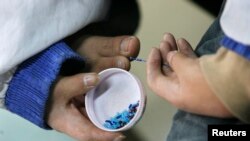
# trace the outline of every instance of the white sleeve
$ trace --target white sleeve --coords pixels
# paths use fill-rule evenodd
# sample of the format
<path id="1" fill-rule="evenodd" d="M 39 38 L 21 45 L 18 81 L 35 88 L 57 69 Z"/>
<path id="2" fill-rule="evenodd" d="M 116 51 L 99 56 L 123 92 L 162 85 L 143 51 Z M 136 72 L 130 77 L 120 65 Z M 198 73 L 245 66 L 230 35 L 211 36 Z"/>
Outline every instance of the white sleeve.
<path id="1" fill-rule="evenodd" d="M 75 32 L 90 23 L 94 21 L 100 20 L 106 13 L 108 8 L 107 6 L 109 2 L 108 0 L 1 0 L 0 3 L 0 61 L 0 75 L 6 72 L 15 66 L 54 43 Z"/>
<path id="2" fill-rule="evenodd" d="M 109 4 L 109 0 L 1 0 L 0 3 L 0 63 L 0 108 L 4 108 L 4 103 L 5 93 L 8 87 L 8 83 L 11 79 L 14 72 L 12 69 L 25 60 L 41 51 L 47 47 L 69 35 L 74 33 L 88 24 L 92 22 L 97 21 L 103 19 L 107 12 Z"/>
<path id="3" fill-rule="evenodd" d="M 250 4 L 250 0 L 227 0 L 225 7 L 222 14 L 221 21 L 220 19 L 221 26 L 226 35 L 234 40 L 243 44 L 250 45 Z"/>

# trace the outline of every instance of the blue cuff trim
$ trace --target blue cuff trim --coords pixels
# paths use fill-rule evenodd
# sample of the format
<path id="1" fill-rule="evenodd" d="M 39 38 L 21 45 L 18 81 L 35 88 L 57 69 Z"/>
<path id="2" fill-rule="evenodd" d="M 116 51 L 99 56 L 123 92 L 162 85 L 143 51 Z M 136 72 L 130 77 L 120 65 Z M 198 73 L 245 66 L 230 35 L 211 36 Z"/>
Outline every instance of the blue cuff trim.
<path id="1" fill-rule="evenodd" d="M 231 50 L 245 58 L 249 60 L 250 60 L 250 47 L 249 45 L 245 45 L 238 42 L 226 36 L 221 40 L 221 45 L 222 45 L 226 48 Z"/>
<path id="2" fill-rule="evenodd" d="M 73 51 L 63 42 L 58 43 L 53 45 L 44 51 L 36 55 L 22 63 L 18 68 L 15 73 L 11 81 L 10 81 L 8 89 L 6 93 L 5 104 L 8 110 L 19 115 L 37 125 L 42 128 L 49 129 L 51 128 L 45 123 L 47 122 L 44 120 L 46 109 L 46 103 L 50 93 L 50 89 L 52 84 L 55 80 L 60 71 L 61 66 L 63 62 L 69 59 L 74 60 L 80 63 L 84 63 L 82 58 Z"/>

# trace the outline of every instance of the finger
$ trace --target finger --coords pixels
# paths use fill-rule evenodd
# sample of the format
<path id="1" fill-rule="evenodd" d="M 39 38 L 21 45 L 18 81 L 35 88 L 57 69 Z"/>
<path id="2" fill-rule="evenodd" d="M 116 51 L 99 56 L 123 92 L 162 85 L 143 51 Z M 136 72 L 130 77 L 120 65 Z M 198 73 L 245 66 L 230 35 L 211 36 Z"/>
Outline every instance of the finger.
<path id="1" fill-rule="evenodd" d="M 114 54 L 117 55 L 124 55 L 128 57 L 131 56 L 135 57 L 139 54 L 140 46 L 140 42 L 138 38 L 134 36 L 120 36 L 116 37 L 100 37 L 105 39 L 102 40 L 106 40 L 104 44 L 107 48 L 109 46 L 113 51 L 113 55 L 106 49 L 100 46 L 100 47 L 99 51 L 100 55 L 113 56 Z"/>
<path id="2" fill-rule="evenodd" d="M 140 48 L 140 42 L 138 38 L 134 36 L 126 36 L 110 37 L 92 36 L 90 36 L 85 40 L 81 46 L 83 47 L 83 52 L 87 52 L 85 51 L 90 49 L 88 48 L 92 48 L 93 53 L 95 51 L 101 56 L 111 57 L 112 56 L 123 55 L 127 57 L 131 56 L 135 57 L 138 55 Z M 86 51 L 88 52 L 90 52 L 90 51 Z"/>
<path id="3" fill-rule="evenodd" d="M 101 57 L 97 63 L 96 61 L 96 65 L 91 69 L 91 71 L 98 72 L 102 71 L 102 70 L 110 68 L 118 68 L 126 70 L 129 70 L 130 68 L 130 63 L 128 59 L 126 57 L 122 56 L 116 56 L 114 57 Z"/>
<path id="4" fill-rule="evenodd" d="M 169 64 L 172 70 L 175 72 L 178 77 L 182 77 L 180 76 L 185 72 L 185 68 L 186 69 L 193 63 L 190 63 L 194 60 L 193 59 L 187 56 L 182 53 L 181 53 L 178 51 L 172 51 L 168 53 L 167 58 Z"/>
<path id="5" fill-rule="evenodd" d="M 160 44 L 160 48 L 159 46 L 160 51 L 163 61 L 164 64 L 167 64 L 168 63 L 167 59 L 167 55 L 172 49 L 170 48 L 172 48 L 170 44 L 168 42 L 164 41 L 163 40 Z"/>
<path id="6" fill-rule="evenodd" d="M 122 55 L 124 55 L 128 57 L 137 57 L 139 53 L 140 49 L 140 42 L 138 38 L 134 36 L 132 36 L 125 38 L 120 38 L 122 39 L 120 42 L 119 39 L 120 39 L 118 36 L 117 39 L 118 37 L 117 41 L 115 40 L 116 43 L 114 44 L 117 46 L 119 46 L 121 56 Z"/>
<path id="7" fill-rule="evenodd" d="M 155 48 L 154 47 L 151 51 L 151 52 L 148 58 L 147 65 L 147 80 L 150 86 L 152 81 L 153 82 L 155 82 L 153 81 L 159 77 L 163 77 L 164 76 L 161 71 L 161 57 L 159 49 Z"/>
<path id="8" fill-rule="evenodd" d="M 172 73 L 172 71 L 170 67 L 169 66 L 167 59 L 167 54 L 171 51 L 171 47 L 170 43 L 166 42 L 167 41 L 163 41 L 160 43 L 160 47 L 159 47 L 163 62 L 162 67 L 163 73 L 166 75 L 170 75 L 168 74 Z"/>
<path id="9" fill-rule="evenodd" d="M 173 102 L 175 98 L 174 94 L 176 93 L 177 86 L 177 82 L 178 82 L 176 77 L 171 77 L 174 75 L 169 76 L 165 76 L 161 71 L 161 59 L 160 52 L 157 48 L 153 48 L 148 58 L 147 65 L 147 82 L 150 88 L 158 95 L 164 98 L 169 101 Z"/>
<path id="10" fill-rule="evenodd" d="M 177 40 L 177 45 L 180 52 L 188 56 L 193 58 L 197 58 L 195 53 L 194 52 L 191 46 L 185 39 L 182 38 Z"/>
<path id="11" fill-rule="evenodd" d="M 96 86 L 99 81 L 99 76 L 95 73 L 87 73 L 83 74 L 78 74 L 73 76 L 65 77 L 59 80 L 54 90 L 56 94 L 60 94 L 60 96 L 65 98 L 66 99 L 70 99 L 77 96 L 85 94 L 86 92 L 95 86 Z"/>
<path id="12" fill-rule="evenodd" d="M 171 33 L 165 33 L 163 37 L 163 39 L 164 41 L 169 43 L 171 46 L 171 50 L 177 50 L 177 46 L 176 41 L 174 37 Z"/>

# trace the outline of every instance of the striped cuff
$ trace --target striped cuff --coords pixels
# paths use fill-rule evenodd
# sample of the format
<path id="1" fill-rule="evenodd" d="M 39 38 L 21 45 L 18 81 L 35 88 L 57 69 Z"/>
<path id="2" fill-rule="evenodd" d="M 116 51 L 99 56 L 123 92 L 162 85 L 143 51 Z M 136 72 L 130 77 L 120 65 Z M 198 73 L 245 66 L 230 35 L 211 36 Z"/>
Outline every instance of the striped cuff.
<path id="1" fill-rule="evenodd" d="M 233 51 L 238 54 L 247 59 L 250 60 L 250 47 L 249 45 L 245 45 L 238 42 L 232 39 L 227 36 L 225 36 L 221 41 L 221 45 L 228 49 Z"/>
<path id="2" fill-rule="evenodd" d="M 67 60 L 71 60 L 80 63 L 81 65 L 84 63 L 82 58 L 74 52 L 63 42 L 58 43 L 53 45 L 44 51 L 36 55 L 22 63 L 17 69 L 12 79 L 9 84 L 9 87 L 6 93 L 5 104 L 7 109 L 14 113 L 15 113 L 37 125 L 42 128 L 49 129 L 50 127 L 46 123 L 44 119 L 46 112 L 46 103 L 50 93 L 51 86 L 57 77 L 60 71 L 62 64 Z"/>

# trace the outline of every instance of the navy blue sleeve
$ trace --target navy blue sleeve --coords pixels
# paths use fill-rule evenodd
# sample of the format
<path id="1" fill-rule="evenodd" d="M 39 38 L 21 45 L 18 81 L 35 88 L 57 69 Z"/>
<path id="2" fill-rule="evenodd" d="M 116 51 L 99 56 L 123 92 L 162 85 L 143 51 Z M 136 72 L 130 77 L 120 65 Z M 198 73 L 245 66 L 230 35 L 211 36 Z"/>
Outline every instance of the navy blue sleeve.
<path id="1" fill-rule="evenodd" d="M 11 81 L 10 81 L 8 89 L 6 93 L 5 104 L 8 110 L 12 112 L 17 114 L 42 128 L 47 129 L 51 129 L 46 123 L 44 119 L 46 110 L 46 103 L 48 99 L 50 92 L 51 87 L 53 83 L 56 79 L 60 71 L 61 66 L 65 61 L 70 59 L 80 63 L 84 63 L 83 59 L 66 45 L 65 43 L 61 42 L 55 44 L 38 54 L 32 57 L 21 64 L 20 64 L 15 73 Z"/>

